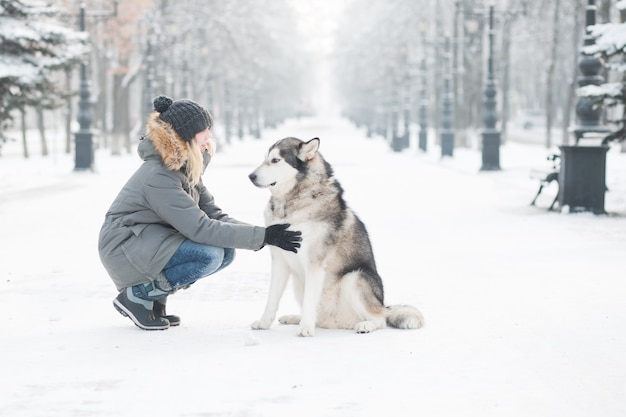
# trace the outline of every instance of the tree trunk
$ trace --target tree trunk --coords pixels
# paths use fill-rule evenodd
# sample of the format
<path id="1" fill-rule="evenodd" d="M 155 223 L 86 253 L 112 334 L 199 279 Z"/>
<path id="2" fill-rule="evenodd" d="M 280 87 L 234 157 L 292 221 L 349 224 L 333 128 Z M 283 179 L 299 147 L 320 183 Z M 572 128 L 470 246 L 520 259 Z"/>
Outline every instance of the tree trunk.
<path id="1" fill-rule="evenodd" d="M 25 110 L 24 107 L 20 107 L 21 126 L 22 136 L 23 154 L 24 158 L 29 158 L 30 154 L 29 153 L 27 141 L 26 126 L 25 114 Z"/>
<path id="2" fill-rule="evenodd" d="M 511 37 L 511 26 L 512 28 L 514 18 L 506 20 L 503 26 L 502 51 L 502 101 L 501 124 L 501 143 L 506 143 L 507 135 L 507 128 L 509 116 L 509 100 L 510 78 L 510 59 Z"/>
<path id="3" fill-rule="evenodd" d="M 115 74 L 113 78 L 113 120 L 111 148 L 112 155 L 121 155 L 123 147 L 128 152 L 130 152 L 130 140 L 129 136 L 130 128 L 129 90 L 128 85 L 123 85 L 124 76 L 121 74 Z"/>
<path id="4" fill-rule="evenodd" d="M 622 24 L 626 23 L 626 9 L 620 9 L 619 14 L 619 20 Z M 626 153 L 626 140 L 622 140 L 622 145 L 620 148 L 620 152 L 622 153 Z M 626 124 L 626 105 L 622 111 L 622 123 Z M 626 72 L 622 74 L 622 84 L 626 84 Z M 622 125 L 622 128 L 624 128 L 624 125 Z"/>
<path id="5" fill-rule="evenodd" d="M 442 47 L 438 45 L 438 46 L 434 48 L 434 88 L 436 92 L 434 95 L 433 111 L 431 113 L 433 117 L 433 122 L 432 126 L 435 131 L 436 144 L 440 144 L 441 104 L 441 98 L 443 94 L 443 79 L 442 75 L 445 71 L 443 68 Z M 434 21 L 435 25 L 434 42 L 439 42 L 443 37 L 443 28 L 441 8 L 441 1 L 436 1 L 434 10 L 435 14 Z"/>
<path id="6" fill-rule="evenodd" d="M 598 24 L 608 23 L 610 22 L 611 6 L 611 0 L 602 0 L 599 2 L 598 9 Z"/>
<path id="7" fill-rule="evenodd" d="M 118 133 L 117 129 L 119 113 L 118 104 L 122 105 L 119 101 L 118 94 L 120 94 L 120 81 L 121 75 L 115 74 L 113 78 L 113 134 L 111 139 L 110 146 L 111 155 L 117 156 L 121 155 L 121 151 L 123 138 Z"/>
<path id="8" fill-rule="evenodd" d="M 36 112 L 37 126 L 39 131 L 41 142 L 41 152 L 42 156 L 48 156 L 49 152 L 46 138 L 45 131 L 44 114 L 42 106 L 36 106 Z"/>
<path id="9" fill-rule="evenodd" d="M 70 155 L 72 148 L 72 134 L 71 129 L 73 116 L 72 97 L 72 90 L 71 86 L 72 80 L 72 73 L 69 69 L 65 71 L 66 83 L 66 108 L 65 131 L 66 138 L 65 145 L 65 153 Z"/>
<path id="10" fill-rule="evenodd" d="M 571 121 L 571 117 L 575 103 L 577 83 L 578 71 L 579 50 L 581 42 L 582 20 L 584 7 L 583 0 L 577 0 L 574 14 L 575 16 L 575 22 L 573 30 L 572 38 L 574 45 L 573 51 L 578 51 L 572 56 L 574 57 L 572 65 L 573 70 L 571 79 L 568 88 L 566 102 L 563 111 L 562 136 L 562 143 L 567 146 L 570 142 L 570 133 L 569 129 Z"/>
<path id="11" fill-rule="evenodd" d="M 453 39 L 457 40 L 453 44 L 453 61 L 452 65 L 453 69 L 453 96 L 454 112 L 455 142 L 458 147 L 469 147 L 467 136 L 467 131 L 463 119 L 463 106 L 462 97 L 463 99 L 462 73 L 461 69 L 463 49 L 460 45 L 463 45 L 463 15 L 464 5 L 458 0 L 455 3 L 454 25 L 453 32 Z"/>
<path id="12" fill-rule="evenodd" d="M 554 5 L 553 26 L 553 32 L 550 56 L 550 60 L 548 68 L 546 87 L 546 148 L 550 148 L 552 146 L 551 139 L 551 131 L 554 111 L 553 98 L 554 91 L 553 82 L 559 39 L 559 24 L 560 4 L 560 0 L 556 0 Z"/>
<path id="13" fill-rule="evenodd" d="M 611 7 L 611 0 L 599 0 L 597 7 L 597 19 L 596 24 L 610 23 Z M 609 82 L 609 69 L 605 64 L 602 67 L 601 75 L 605 81 L 603 82 Z M 603 117 L 605 123 L 606 121 L 607 111 L 603 111 Z"/>
<path id="14" fill-rule="evenodd" d="M 105 53 L 101 50 L 96 49 L 95 58 L 94 58 L 98 65 L 97 72 L 98 73 L 91 75 L 97 77 L 99 87 L 92 92 L 95 96 L 95 104 L 93 110 L 95 126 L 99 131 L 99 141 L 98 145 L 104 148 L 108 148 L 108 137 L 109 131 L 107 115 L 109 87 L 109 81 L 108 77 L 110 69 L 110 62 Z"/>

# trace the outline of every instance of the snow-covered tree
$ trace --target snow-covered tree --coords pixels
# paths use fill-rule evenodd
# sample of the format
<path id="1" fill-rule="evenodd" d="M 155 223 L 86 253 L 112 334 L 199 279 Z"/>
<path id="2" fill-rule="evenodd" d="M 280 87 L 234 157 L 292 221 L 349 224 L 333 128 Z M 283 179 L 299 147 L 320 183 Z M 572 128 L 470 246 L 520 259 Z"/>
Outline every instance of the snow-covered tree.
<path id="1" fill-rule="evenodd" d="M 605 143 L 614 140 L 623 142 L 626 138 L 626 17 L 626 0 L 621 0 L 616 5 L 620 13 L 622 23 L 611 23 L 599 24 L 589 27 L 589 32 L 595 40 L 595 44 L 584 47 L 583 53 L 601 57 L 605 62 L 607 68 L 621 75 L 621 79 L 616 82 L 609 82 L 598 85 L 590 85 L 578 88 L 577 95 L 590 98 L 604 105 L 608 109 L 613 110 L 612 114 L 618 114 L 617 118 L 613 118 L 607 121 L 617 124 L 618 129 L 606 137 Z"/>
<path id="2" fill-rule="evenodd" d="M 2 137 L 2 132 L 12 121 L 11 111 L 22 110 L 27 106 L 33 106 L 39 109 L 48 109 L 60 106 L 68 92 L 60 89 L 60 84 L 57 79 L 60 71 L 66 70 L 78 64 L 88 51 L 85 34 L 65 27 L 53 20 L 60 13 L 59 9 L 40 2 L 21 0 L 0 0 L 0 137 Z"/>

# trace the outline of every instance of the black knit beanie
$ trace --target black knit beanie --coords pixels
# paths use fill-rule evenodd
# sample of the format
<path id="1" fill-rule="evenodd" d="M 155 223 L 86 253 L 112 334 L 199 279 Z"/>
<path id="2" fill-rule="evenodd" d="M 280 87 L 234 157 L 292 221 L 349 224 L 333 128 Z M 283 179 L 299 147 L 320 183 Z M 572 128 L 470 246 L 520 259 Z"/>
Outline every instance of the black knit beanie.
<path id="1" fill-rule="evenodd" d="M 163 121 L 171 125 L 175 132 L 185 141 L 191 141 L 197 133 L 211 127 L 213 122 L 210 113 L 196 102 L 186 99 L 182 99 L 174 101 L 170 98 L 164 95 L 160 95 L 153 100 L 154 110 L 160 114 L 159 118 Z"/>

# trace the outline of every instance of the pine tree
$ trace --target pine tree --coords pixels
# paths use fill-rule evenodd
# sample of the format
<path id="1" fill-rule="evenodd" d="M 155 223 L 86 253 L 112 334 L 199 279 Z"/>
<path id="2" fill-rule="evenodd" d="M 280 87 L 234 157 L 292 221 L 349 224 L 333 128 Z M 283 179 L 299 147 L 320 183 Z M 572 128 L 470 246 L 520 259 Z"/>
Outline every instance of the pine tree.
<path id="1" fill-rule="evenodd" d="M 604 105 L 606 109 L 614 109 L 613 114 L 618 114 L 616 118 L 607 121 L 615 124 L 619 127 L 602 141 L 606 143 L 614 140 L 623 142 L 626 138 L 626 1 L 622 0 L 617 3 L 617 7 L 620 11 L 620 19 L 623 23 L 611 23 L 599 24 L 589 27 L 590 35 L 595 39 L 595 44 L 583 48 L 584 54 L 600 56 L 605 62 L 607 68 L 622 75 L 618 82 L 609 82 L 598 85 L 589 85 L 578 89 L 577 95 L 591 98 L 599 105 Z"/>
<path id="2" fill-rule="evenodd" d="M 57 79 L 62 72 L 79 64 L 88 51 L 86 34 L 63 26 L 54 18 L 60 15 L 59 9 L 39 2 L 16 0 L 0 0 L 0 145 L 3 131 L 13 122 L 12 110 L 23 110 L 27 105 L 40 109 L 53 109 L 62 105 L 69 92 L 62 90 Z"/>

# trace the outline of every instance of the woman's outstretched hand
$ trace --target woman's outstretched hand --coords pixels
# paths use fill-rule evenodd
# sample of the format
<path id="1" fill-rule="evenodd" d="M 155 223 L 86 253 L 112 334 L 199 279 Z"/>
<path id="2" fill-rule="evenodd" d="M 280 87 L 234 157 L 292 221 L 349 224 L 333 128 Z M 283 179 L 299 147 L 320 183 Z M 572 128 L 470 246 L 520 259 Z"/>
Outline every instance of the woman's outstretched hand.
<path id="1" fill-rule="evenodd" d="M 270 245 L 277 246 L 284 250 L 297 253 L 297 249 L 301 246 L 300 242 L 302 241 L 301 232 L 299 231 L 294 231 L 286 230 L 291 224 L 276 224 L 266 227 L 265 234 L 264 243 Z"/>

